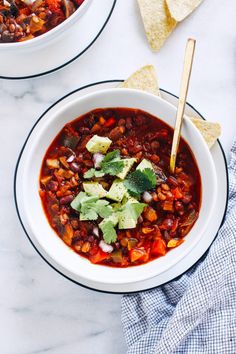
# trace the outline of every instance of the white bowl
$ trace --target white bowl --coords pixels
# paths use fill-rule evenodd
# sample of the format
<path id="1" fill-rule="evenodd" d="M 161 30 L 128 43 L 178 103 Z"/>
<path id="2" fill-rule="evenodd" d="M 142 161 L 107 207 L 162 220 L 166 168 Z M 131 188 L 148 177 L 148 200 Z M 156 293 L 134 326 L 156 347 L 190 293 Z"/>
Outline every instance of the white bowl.
<path id="1" fill-rule="evenodd" d="M 182 136 L 189 144 L 195 156 L 200 171 L 202 182 L 202 200 L 199 218 L 185 239 L 184 243 L 169 252 L 165 256 L 139 266 L 127 268 L 115 268 L 93 264 L 70 249 L 55 233 L 49 224 L 43 210 L 39 194 L 39 175 L 42 162 L 46 151 L 51 142 L 66 123 L 94 109 L 99 108 L 124 107 L 141 109 L 161 119 L 173 127 L 175 122 L 176 108 L 159 97 L 141 91 L 124 89 L 109 89 L 90 94 L 73 101 L 52 113 L 40 128 L 28 147 L 27 155 L 24 160 L 22 179 L 22 198 L 21 203 L 25 213 L 25 217 L 30 233 L 34 234 L 36 241 L 47 255 L 59 269 L 67 274 L 71 274 L 73 278 L 83 279 L 90 282 L 110 284 L 126 284 L 148 279 L 164 272 L 175 265 L 189 253 L 205 235 L 210 221 L 213 216 L 212 212 L 215 205 L 217 192 L 217 183 L 215 167 L 209 150 L 200 133 L 189 119 L 185 118 L 182 130 Z"/>
<path id="2" fill-rule="evenodd" d="M 88 7 L 92 0 L 85 0 L 81 6 L 69 17 L 60 24 L 47 32 L 39 36 L 32 39 L 20 42 L 2 43 L 0 45 L 0 53 L 5 53 L 9 52 L 9 54 L 13 55 L 13 53 L 26 52 L 35 48 L 44 47 L 45 45 L 49 45 L 52 41 L 60 39 L 60 36 L 65 34 L 69 28 L 71 28 L 84 13 Z"/>

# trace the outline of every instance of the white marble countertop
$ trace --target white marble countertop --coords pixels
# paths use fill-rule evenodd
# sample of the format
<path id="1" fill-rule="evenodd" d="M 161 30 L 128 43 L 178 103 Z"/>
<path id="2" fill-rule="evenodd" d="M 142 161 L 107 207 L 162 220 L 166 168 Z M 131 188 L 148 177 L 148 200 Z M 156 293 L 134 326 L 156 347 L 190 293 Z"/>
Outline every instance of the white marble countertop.
<path id="1" fill-rule="evenodd" d="M 85 84 L 100 80 L 125 78 L 132 72 L 144 64 L 151 63 L 156 65 L 161 87 L 177 94 L 182 66 L 182 60 L 186 39 L 191 36 L 197 38 L 197 48 L 189 96 L 189 100 L 207 119 L 220 122 L 222 126 L 222 135 L 221 140 L 227 156 L 236 133 L 236 77 L 235 73 L 236 63 L 236 23 L 235 19 L 236 1 L 206 0 L 198 10 L 178 27 L 158 54 L 152 54 L 147 45 L 137 8 L 136 0 L 118 0 L 113 16 L 106 29 L 90 50 L 85 55 L 62 70 L 45 77 L 21 81 L 0 80 L 0 103 L 1 159 L 0 178 L 1 182 L 0 197 L 0 223 L 1 227 L 0 260 L 0 334 L 0 354 L 34 354 L 38 353 L 57 354 L 121 354 L 126 352 L 120 321 L 120 296 L 102 294 L 84 289 L 63 278 L 48 266 L 33 249 L 23 232 L 16 216 L 13 198 L 13 175 L 17 157 L 27 134 L 39 115 L 52 103 L 65 94 Z"/>

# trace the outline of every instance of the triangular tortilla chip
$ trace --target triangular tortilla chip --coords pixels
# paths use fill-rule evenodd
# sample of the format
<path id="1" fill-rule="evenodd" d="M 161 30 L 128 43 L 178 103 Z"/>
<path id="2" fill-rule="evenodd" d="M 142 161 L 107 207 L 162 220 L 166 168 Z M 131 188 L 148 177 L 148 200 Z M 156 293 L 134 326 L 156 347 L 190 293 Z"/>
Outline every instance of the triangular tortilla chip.
<path id="1" fill-rule="evenodd" d="M 193 122 L 200 132 L 201 133 L 209 148 L 213 148 L 212 147 L 215 143 L 221 134 L 221 129 L 220 124 L 207 121 L 198 118 L 194 118 L 190 117 L 191 121 Z"/>
<path id="2" fill-rule="evenodd" d="M 119 87 L 126 88 L 130 88 L 142 90 L 153 94 L 156 95 L 160 96 L 160 90 L 159 92 L 158 82 L 154 66 L 152 65 L 147 65 L 138 70 L 134 73 L 125 81 L 119 85 Z"/>
<path id="3" fill-rule="evenodd" d="M 156 95 L 161 96 L 161 92 L 159 89 L 158 81 L 155 69 L 153 65 L 147 65 L 137 71 L 119 86 L 120 87 L 130 88 L 137 89 L 152 93 Z M 221 133 L 221 128 L 219 124 L 206 121 L 200 118 L 192 117 L 188 116 L 198 129 L 202 135 L 210 149 L 214 145 Z"/>
<path id="4" fill-rule="evenodd" d="M 145 30 L 150 46 L 153 51 L 157 51 L 160 49 L 175 27 L 176 26 L 176 22 L 171 16 L 165 0 L 138 0 L 138 2 Z"/>
<path id="5" fill-rule="evenodd" d="M 178 22 L 179 22 L 183 20 L 188 16 L 201 4 L 203 0 L 166 0 L 170 13 L 173 19 L 174 19 Z"/>

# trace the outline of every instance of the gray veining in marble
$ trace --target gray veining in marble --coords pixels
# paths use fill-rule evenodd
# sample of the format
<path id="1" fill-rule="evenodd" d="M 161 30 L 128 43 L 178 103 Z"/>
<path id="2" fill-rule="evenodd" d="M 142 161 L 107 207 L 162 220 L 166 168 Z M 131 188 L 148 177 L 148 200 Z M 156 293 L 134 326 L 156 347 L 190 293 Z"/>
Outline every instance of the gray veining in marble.
<path id="1" fill-rule="evenodd" d="M 178 93 L 183 54 L 186 39 L 191 36 L 197 38 L 197 48 L 189 96 L 189 100 L 207 119 L 219 121 L 222 126 L 222 142 L 228 157 L 230 147 L 236 134 L 236 23 L 235 19 L 236 1 L 206 0 L 198 10 L 177 28 L 161 51 L 157 54 L 151 53 L 146 43 L 137 7 L 136 0 L 119 0 L 112 18 L 104 32 L 94 45 L 84 56 L 59 72 L 54 73 L 46 77 L 22 81 L 14 81 L 0 80 L 0 130 L 1 134 L 0 205 L 0 354 L 94 354 L 122 354 L 126 352 L 120 321 L 120 296 L 101 294 L 84 289 L 63 278 L 47 265 L 37 254 L 25 236 L 17 219 L 13 199 L 13 175 L 17 157 L 27 134 L 34 123 L 47 107 L 63 95 L 80 86 L 98 80 L 125 78 L 138 67 L 148 63 L 154 63 L 158 71 L 160 86 L 174 93 Z"/>

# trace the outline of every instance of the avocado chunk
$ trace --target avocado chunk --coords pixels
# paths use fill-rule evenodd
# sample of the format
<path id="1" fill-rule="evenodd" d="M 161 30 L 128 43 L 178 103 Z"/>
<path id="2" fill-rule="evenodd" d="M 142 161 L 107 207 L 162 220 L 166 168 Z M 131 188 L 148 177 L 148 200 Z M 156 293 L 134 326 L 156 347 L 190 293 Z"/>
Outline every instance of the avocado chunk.
<path id="1" fill-rule="evenodd" d="M 137 223 L 136 219 L 135 221 L 130 215 L 126 214 L 128 213 L 124 210 L 120 212 L 119 217 L 119 223 L 118 228 L 121 229 L 132 229 L 136 227 Z"/>
<path id="2" fill-rule="evenodd" d="M 126 192 L 127 194 L 127 190 L 123 183 L 123 181 L 119 179 L 115 179 L 112 184 L 112 185 L 109 190 L 106 196 L 106 198 L 119 202 L 121 202 L 125 194 Z"/>
<path id="3" fill-rule="evenodd" d="M 122 202 L 123 205 L 127 203 L 137 203 L 138 201 L 137 199 L 131 196 L 128 192 L 129 191 L 127 191 L 124 196 Z"/>
<path id="4" fill-rule="evenodd" d="M 106 153 L 110 146 L 112 142 L 109 138 L 105 137 L 101 137 L 97 135 L 95 135 L 87 142 L 86 147 L 88 151 L 94 154 L 95 153 Z"/>
<path id="5" fill-rule="evenodd" d="M 122 161 L 124 162 L 124 166 L 123 170 L 119 173 L 117 175 L 120 179 L 124 179 L 127 175 L 131 169 L 133 165 L 137 160 L 135 158 L 131 158 L 129 159 L 123 159 Z"/>
<path id="6" fill-rule="evenodd" d="M 136 227 L 138 218 L 142 213 L 146 205 L 146 204 L 136 201 L 135 203 L 131 202 L 127 202 L 119 213 L 119 223 L 118 228 L 121 229 L 131 229 Z"/>
<path id="7" fill-rule="evenodd" d="M 107 193 L 107 192 L 102 186 L 102 185 L 97 182 L 84 182 L 83 185 L 83 187 L 86 193 L 92 196 L 95 196 L 99 198 L 103 198 L 106 197 Z"/>
<path id="8" fill-rule="evenodd" d="M 114 213 L 108 217 L 104 219 L 103 220 L 99 225 L 99 229 L 100 228 L 105 224 L 110 221 L 110 223 L 111 221 L 114 227 L 118 224 L 118 215 L 115 213 Z"/>
<path id="9" fill-rule="evenodd" d="M 154 171 L 153 165 L 152 164 L 149 160 L 145 159 L 143 159 L 139 165 L 138 165 L 136 169 L 142 171 L 146 168 L 149 168 L 153 170 Z"/>

